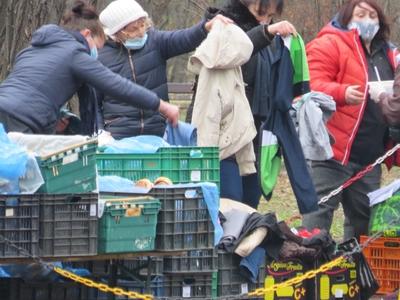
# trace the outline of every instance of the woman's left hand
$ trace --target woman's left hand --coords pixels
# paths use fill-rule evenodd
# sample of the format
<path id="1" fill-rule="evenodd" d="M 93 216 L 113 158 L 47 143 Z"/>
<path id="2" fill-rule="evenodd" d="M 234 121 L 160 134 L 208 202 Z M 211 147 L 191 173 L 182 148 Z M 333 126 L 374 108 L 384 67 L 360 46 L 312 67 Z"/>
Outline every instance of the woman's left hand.
<path id="1" fill-rule="evenodd" d="M 213 25 L 216 20 L 218 20 L 225 24 L 231 24 L 235 23 L 231 19 L 224 16 L 220 14 L 219 14 L 207 22 L 205 24 L 205 30 L 209 32 L 212 28 Z"/>

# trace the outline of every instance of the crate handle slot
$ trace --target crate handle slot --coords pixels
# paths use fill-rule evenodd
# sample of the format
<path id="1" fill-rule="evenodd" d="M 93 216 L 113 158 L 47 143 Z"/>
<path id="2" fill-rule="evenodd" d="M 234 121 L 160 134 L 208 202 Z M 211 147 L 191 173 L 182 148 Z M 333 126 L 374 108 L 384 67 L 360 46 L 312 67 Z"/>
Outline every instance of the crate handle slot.
<path id="1" fill-rule="evenodd" d="M 195 278 L 185 278 L 184 280 L 183 278 L 183 283 L 186 285 L 192 285 L 196 282 Z"/>
<path id="2" fill-rule="evenodd" d="M 143 213 L 143 209 L 140 207 L 121 208 L 115 208 L 110 208 L 109 211 L 111 216 L 114 217 L 126 217 L 130 218 L 135 217 L 140 217 Z"/>
<path id="3" fill-rule="evenodd" d="M 82 199 L 82 197 L 77 195 L 70 195 L 69 196 L 68 195 L 66 199 L 68 202 L 75 203 L 80 202 Z"/>
<path id="4" fill-rule="evenodd" d="M 335 277 L 336 279 L 336 281 L 340 282 L 344 282 L 345 280 L 345 276 L 344 275 L 340 275 Z"/>
<path id="5" fill-rule="evenodd" d="M 202 150 L 198 149 L 199 150 L 191 150 L 190 153 L 190 157 L 193 158 L 203 158 L 203 155 Z"/>
<path id="6" fill-rule="evenodd" d="M 190 190 L 186 190 L 184 194 L 185 194 L 185 198 L 188 199 L 193 199 L 198 197 L 197 190 L 195 189 L 188 189 Z"/>
<path id="7" fill-rule="evenodd" d="M 396 248 L 400 247 L 400 243 L 399 242 L 391 241 L 386 241 L 388 242 L 384 242 L 384 246 L 387 247 Z"/>

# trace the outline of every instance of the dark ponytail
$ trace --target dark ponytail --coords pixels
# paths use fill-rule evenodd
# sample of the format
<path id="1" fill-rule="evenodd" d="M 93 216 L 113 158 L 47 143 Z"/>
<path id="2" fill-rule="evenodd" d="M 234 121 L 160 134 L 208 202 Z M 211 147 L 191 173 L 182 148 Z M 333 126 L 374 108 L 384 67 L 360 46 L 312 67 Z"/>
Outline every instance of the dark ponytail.
<path id="1" fill-rule="evenodd" d="M 71 11 L 78 17 L 89 20 L 94 19 L 98 19 L 98 15 L 96 12 L 94 7 L 90 5 L 89 5 L 83 1 L 79 0 L 80 1 L 76 1 Z"/>
<path id="2" fill-rule="evenodd" d="M 85 29 L 89 29 L 94 37 L 98 37 L 105 40 L 105 35 L 101 24 L 99 20 L 99 16 L 95 8 L 87 2 L 83 0 L 77 0 L 73 5 L 71 9 L 64 14 L 61 21 L 61 24 L 64 28 L 72 30 L 80 31 Z"/>

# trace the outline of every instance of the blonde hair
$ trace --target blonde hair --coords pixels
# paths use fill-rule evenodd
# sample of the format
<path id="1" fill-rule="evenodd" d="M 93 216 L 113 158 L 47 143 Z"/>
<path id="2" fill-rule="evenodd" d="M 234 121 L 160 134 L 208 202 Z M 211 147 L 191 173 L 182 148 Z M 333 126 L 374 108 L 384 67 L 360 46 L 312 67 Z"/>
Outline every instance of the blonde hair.
<path id="1" fill-rule="evenodd" d="M 153 21 L 148 17 L 143 17 L 130 23 L 123 28 L 121 29 L 113 35 L 110 36 L 112 39 L 118 42 L 123 42 L 123 40 L 121 37 L 121 32 L 123 35 L 123 31 L 125 31 L 125 28 L 130 25 L 133 24 L 139 24 L 143 22 L 145 26 L 145 31 L 148 31 L 153 25 Z"/>

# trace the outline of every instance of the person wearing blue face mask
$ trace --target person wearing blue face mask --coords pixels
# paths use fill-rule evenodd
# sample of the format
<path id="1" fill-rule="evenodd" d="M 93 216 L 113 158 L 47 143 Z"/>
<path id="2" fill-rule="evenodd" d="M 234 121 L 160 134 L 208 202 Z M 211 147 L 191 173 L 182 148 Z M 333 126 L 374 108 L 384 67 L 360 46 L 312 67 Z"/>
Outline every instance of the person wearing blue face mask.
<path id="1" fill-rule="evenodd" d="M 368 89 L 368 81 L 393 80 L 398 50 L 389 42 L 390 29 L 382 7 L 374 0 L 347 0 L 333 21 L 322 29 L 316 38 L 307 45 L 307 53 L 310 71 L 310 83 L 312 90 L 322 92 L 332 96 L 337 105 L 337 110 L 328 122 L 327 127 L 333 140 L 332 149 L 335 157 L 326 161 L 310 161 L 311 173 L 317 193 L 321 198 L 340 186 L 385 153 L 386 148 L 390 145 L 389 130 L 379 105 L 373 101 Z M 304 216 L 302 224 L 310 229 L 317 227 L 329 230 L 335 210 L 341 203 L 345 214 L 344 235 L 345 240 L 367 234 L 370 214 L 368 193 L 379 188 L 382 174 L 381 166 L 377 165 L 364 177 L 358 180 L 325 203 L 320 205 L 319 211 Z M 397 152 L 397 163 L 400 157 Z"/>
<path id="2" fill-rule="evenodd" d="M 212 26 L 215 19 L 219 19 L 226 23 L 233 22 L 222 16 L 216 16 L 213 20 L 201 22 L 187 29 L 172 31 L 162 31 L 154 28 L 148 14 L 136 0 L 114 0 L 100 13 L 100 20 L 104 27 L 105 32 L 108 38 L 103 49 L 99 50 L 99 60 L 114 72 L 128 79 L 153 91 L 162 99 L 168 101 L 167 74 L 166 64 L 168 59 L 194 50 L 204 40 Z M 114 138 L 118 139 L 140 135 L 156 135 L 162 137 L 165 131 L 166 125 L 164 116 L 160 113 L 128 105 L 122 101 L 118 97 L 108 96 L 103 93 L 98 93 L 100 102 L 100 114 L 104 119 L 103 123 L 104 129 L 110 132 Z"/>
<path id="3" fill-rule="evenodd" d="M 96 132 L 97 100 L 93 88 L 115 97 L 130 105 L 163 113 L 173 123 L 177 123 L 179 116 L 179 111 L 177 107 L 164 102 L 154 93 L 112 72 L 97 60 L 97 49 L 102 47 L 105 41 L 105 35 L 97 13 L 93 7 L 84 1 L 76 1 L 71 9 L 64 15 L 60 26 L 52 24 L 43 26 L 33 33 L 30 47 L 23 50 L 17 55 L 12 71 L 9 75 L 0 85 L 0 121 L 4 126 L 7 132 L 12 131 L 39 134 L 52 134 L 56 132 L 57 120 L 60 116 L 60 110 L 71 97 L 77 92 L 79 97 L 81 122 L 81 134 L 90 135 Z"/>

